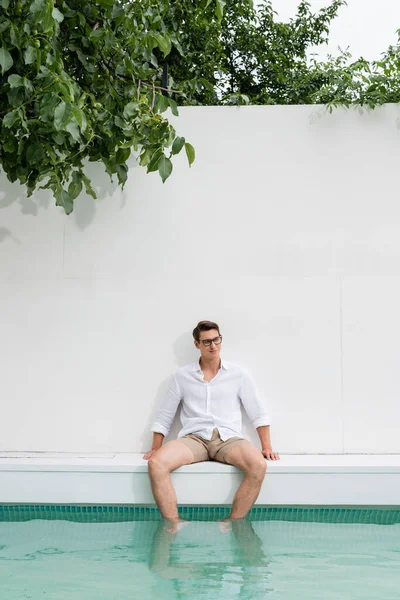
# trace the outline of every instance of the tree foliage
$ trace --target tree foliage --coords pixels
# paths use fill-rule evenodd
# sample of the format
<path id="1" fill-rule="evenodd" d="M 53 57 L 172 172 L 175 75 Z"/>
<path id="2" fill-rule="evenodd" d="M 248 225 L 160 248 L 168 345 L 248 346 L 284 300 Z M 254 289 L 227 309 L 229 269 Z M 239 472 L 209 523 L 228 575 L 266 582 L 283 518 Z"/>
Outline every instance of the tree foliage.
<path id="1" fill-rule="evenodd" d="M 181 55 L 173 48 L 168 60 L 176 87 L 186 93 L 188 103 L 211 104 L 287 104 L 312 103 L 312 94 L 322 85 L 321 75 L 313 72 L 307 60 L 307 52 L 310 47 L 328 42 L 329 24 L 337 16 L 339 8 L 345 4 L 345 0 L 333 0 L 330 5 L 313 15 L 309 3 L 303 0 L 299 4 L 296 16 L 287 23 L 279 22 L 270 0 L 265 0 L 256 7 L 252 3 L 241 0 L 228 0 L 221 23 L 208 23 L 207 15 L 195 18 L 192 14 L 190 24 L 183 33 L 185 54 Z"/>
<path id="2" fill-rule="evenodd" d="M 190 144 L 176 135 L 175 129 L 162 114 L 169 108 L 173 114 L 178 115 L 177 102 L 169 95 L 162 95 L 156 85 L 160 85 L 160 67 L 173 46 L 181 51 L 178 22 L 170 24 L 169 31 L 164 21 L 169 9 L 169 0 L 132 2 L 108 0 L 25 0 L 18 1 L 0 0 L 0 115 L 2 119 L 0 133 L 0 164 L 10 180 L 26 184 L 29 196 L 37 187 L 52 189 L 57 205 L 63 206 L 68 215 L 73 209 L 73 202 L 83 188 L 95 198 L 95 193 L 83 169 L 84 160 L 103 162 L 110 176 L 116 175 L 120 184 L 124 184 L 127 177 L 127 161 L 132 151 L 139 152 L 139 162 L 150 172 L 158 170 L 164 182 L 172 170 L 171 157 L 185 147 L 190 165 L 194 159 L 194 150 Z M 220 5 L 220 1 L 200 0 L 197 5 L 207 7 L 211 15 Z"/>
<path id="3" fill-rule="evenodd" d="M 371 108 L 387 102 L 398 102 L 400 98 L 400 46 L 392 46 L 376 61 L 369 62 L 362 58 L 353 61 L 350 52 L 340 50 L 337 57 L 328 56 L 328 60 L 322 61 L 310 54 L 314 47 L 328 43 L 331 21 L 338 17 L 340 9 L 346 5 L 346 0 L 331 0 L 331 4 L 314 14 L 309 3 L 305 0 L 300 1 L 295 16 L 287 22 L 280 22 L 270 0 L 264 0 L 256 6 L 244 0 L 229 0 L 226 4 L 221 23 L 208 21 L 208 16 L 190 17 L 190 26 L 183 33 L 185 54 L 181 55 L 173 48 L 168 59 L 175 88 L 186 93 L 181 98 L 181 104 L 326 104 L 330 110 L 333 106 L 357 104 L 367 105 Z"/>
<path id="4" fill-rule="evenodd" d="M 147 172 L 158 171 L 163 182 L 171 175 L 173 157 L 185 148 L 190 166 L 195 158 L 195 150 L 184 138 L 179 136 L 164 114 L 168 109 L 177 116 L 179 105 L 260 104 L 326 104 L 331 111 L 334 106 L 358 104 L 373 108 L 385 102 L 398 102 L 400 98 L 400 54 L 398 46 L 390 47 L 380 60 L 369 62 L 361 58 L 353 62 L 348 50 L 322 61 L 308 55 L 311 48 L 327 42 L 331 23 L 346 0 L 335 0 L 314 14 L 307 1 L 301 0 L 294 18 L 285 23 L 279 21 L 270 0 L 264 0 L 255 8 L 251 0 L 32 0 L 0 0 L 0 164 L 10 180 L 26 184 L 29 196 L 38 187 L 51 189 L 58 203 L 70 214 L 75 199 L 84 189 L 95 198 L 95 193 L 84 171 L 85 160 L 103 162 L 108 173 L 124 185 L 127 178 L 127 162 L 132 152 Z M 168 91 L 163 89 L 167 69 L 169 74 Z"/>

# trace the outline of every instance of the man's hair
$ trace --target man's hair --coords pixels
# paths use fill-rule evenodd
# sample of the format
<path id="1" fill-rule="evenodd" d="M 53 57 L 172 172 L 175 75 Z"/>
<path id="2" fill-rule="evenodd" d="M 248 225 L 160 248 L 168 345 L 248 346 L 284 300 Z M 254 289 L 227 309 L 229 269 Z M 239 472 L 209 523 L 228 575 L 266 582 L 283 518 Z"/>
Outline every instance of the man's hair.
<path id="1" fill-rule="evenodd" d="M 220 332 L 219 327 L 215 322 L 209 321 L 200 321 L 194 329 L 193 332 L 193 337 L 198 343 L 200 340 L 200 332 L 203 331 L 210 331 L 208 330 L 216 329 L 220 336 Z"/>

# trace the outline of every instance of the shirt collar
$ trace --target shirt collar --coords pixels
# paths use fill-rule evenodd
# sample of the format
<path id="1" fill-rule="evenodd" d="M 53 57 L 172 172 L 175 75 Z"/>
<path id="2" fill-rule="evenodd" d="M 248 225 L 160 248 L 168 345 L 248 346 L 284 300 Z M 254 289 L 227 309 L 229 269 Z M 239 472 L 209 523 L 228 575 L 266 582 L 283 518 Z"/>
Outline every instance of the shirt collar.
<path id="1" fill-rule="evenodd" d="M 195 371 L 201 371 L 200 366 L 200 359 L 193 363 L 192 370 Z M 221 368 L 225 370 L 228 370 L 228 366 L 226 362 L 221 357 Z"/>

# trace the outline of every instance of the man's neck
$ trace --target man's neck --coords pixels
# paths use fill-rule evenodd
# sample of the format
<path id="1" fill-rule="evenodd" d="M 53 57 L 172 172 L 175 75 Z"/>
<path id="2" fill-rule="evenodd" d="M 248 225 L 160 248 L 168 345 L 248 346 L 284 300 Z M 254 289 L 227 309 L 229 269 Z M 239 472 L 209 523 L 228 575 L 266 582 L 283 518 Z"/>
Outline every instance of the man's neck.
<path id="1" fill-rule="evenodd" d="M 214 358 L 209 361 L 205 361 L 202 356 L 199 362 L 201 370 L 204 372 L 205 371 L 210 372 L 217 373 L 221 366 L 221 360 L 219 356 L 214 359 Z"/>

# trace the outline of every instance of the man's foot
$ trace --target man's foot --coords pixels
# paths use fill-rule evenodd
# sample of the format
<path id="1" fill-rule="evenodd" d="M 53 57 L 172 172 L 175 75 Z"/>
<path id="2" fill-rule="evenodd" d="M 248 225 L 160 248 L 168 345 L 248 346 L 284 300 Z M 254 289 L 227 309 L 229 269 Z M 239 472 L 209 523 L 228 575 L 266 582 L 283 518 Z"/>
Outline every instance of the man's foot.
<path id="1" fill-rule="evenodd" d="M 232 519 L 229 517 L 218 522 L 218 525 L 220 533 L 224 533 L 225 534 L 230 532 L 231 530 L 232 532 Z"/>
<path id="2" fill-rule="evenodd" d="M 172 534 L 175 534 L 184 527 L 190 523 L 191 522 L 187 521 L 180 519 L 169 521 L 170 525 L 169 527 L 165 527 L 165 531 Z"/>
<path id="3" fill-rule="evenodd" d="M 232 531 L 232 523 L 239 523 L 247 519 L 245 518 L 247 517 L 236 518 L 232 518 L 230 515 L 229 517 L 218 522 L 219 529 L 221 533 L 227 533 L 231 531 Z"/>

